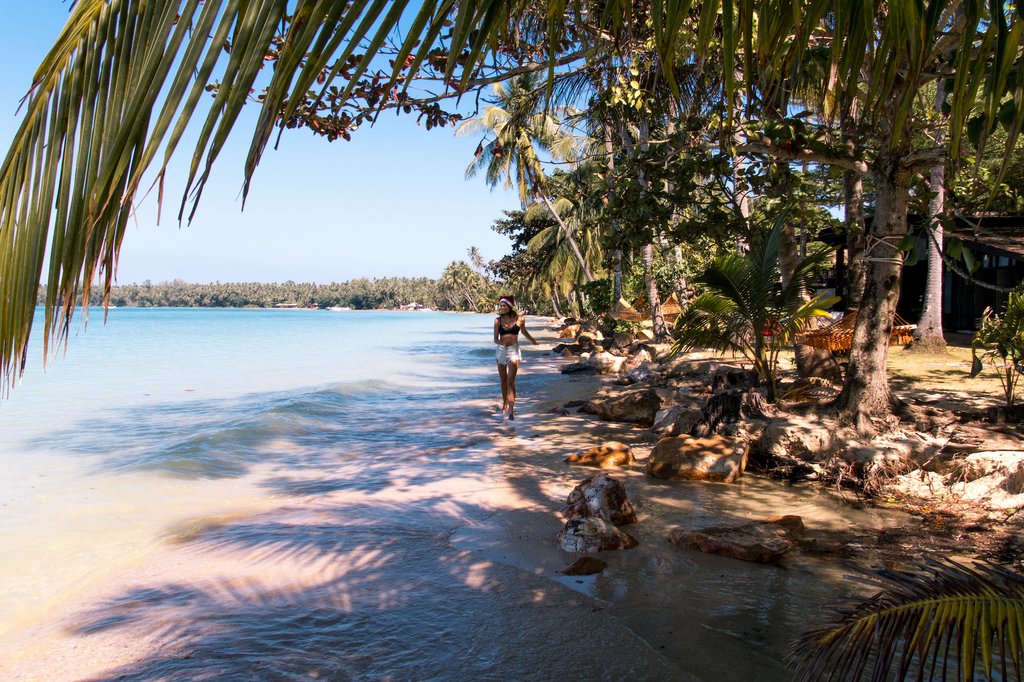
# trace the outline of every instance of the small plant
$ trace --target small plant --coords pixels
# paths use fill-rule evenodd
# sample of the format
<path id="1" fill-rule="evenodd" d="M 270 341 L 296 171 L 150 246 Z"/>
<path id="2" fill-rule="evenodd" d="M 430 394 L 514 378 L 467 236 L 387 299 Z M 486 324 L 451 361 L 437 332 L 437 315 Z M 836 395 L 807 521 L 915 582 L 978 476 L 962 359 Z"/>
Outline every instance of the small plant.
<path id="1" fill-rule="evenodd" d="M 795 337 L 812 317 L 827 315 L 826 309 L 839 299 L 819 295 L 805 301 L 804 292 L 812 289 L 816 273 L 831 256 L 831 250 L 824 248 L 814 251 L 797 265 L 788 284 L 781 286 L 780 255 L 782 243 L 782 220 L 780 216 L 774 228 L 754 244 L 750 252 L 742 256 L 734 254 L 719 257 L 695 282 L 704 286 L 705 293 L 693 300 L 676 322 L 677 341 L 673 348 L 673 353 L 686 352 L 698 347 L 741 353 L 750 360 L 757 375 L 766 388 L 769 402 L 776 402 L 778 395 L 778 362 L 781 351 L 791 345 Z"/>
<path id="2" fill-rule="evenodd" d="M 1012 408 L 1015 404 L 1016 389 L 1021 373 L 1024 369 L 1024 291 L 1010 292 L 1005 312 L 1001 315 L 996 315 L 990 307 L 985 310 L 981 325 L 972 342 L 972 366 L 970 377 L 977 377 L 987 364 L 996 370 L 1003 388 L 1007 407 Z"/>

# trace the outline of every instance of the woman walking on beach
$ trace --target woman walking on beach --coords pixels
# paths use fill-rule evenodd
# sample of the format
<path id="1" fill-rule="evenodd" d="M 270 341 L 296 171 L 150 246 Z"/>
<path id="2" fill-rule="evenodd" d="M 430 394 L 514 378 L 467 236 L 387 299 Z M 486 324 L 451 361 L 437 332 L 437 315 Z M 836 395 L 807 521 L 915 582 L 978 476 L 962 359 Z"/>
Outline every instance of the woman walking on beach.
<path id="1" fill-rule="evenodd" d="M 503 403 L 501 413 L 509 419 L 514 419 L 514 409 L 516 397 L 515 381 L 521 359 L 521 353 L 518 342 L 518 336 L 521 331 L 534 345 L 539 344 L 526 329 L 525 317 L 516 310 L 514 298 L 510 296 L 504 296 L 499 299 L 497 309 L 499 314 L 494 323 L 494 341 L 497 345 L 497 366 L 500 379 Z"/>

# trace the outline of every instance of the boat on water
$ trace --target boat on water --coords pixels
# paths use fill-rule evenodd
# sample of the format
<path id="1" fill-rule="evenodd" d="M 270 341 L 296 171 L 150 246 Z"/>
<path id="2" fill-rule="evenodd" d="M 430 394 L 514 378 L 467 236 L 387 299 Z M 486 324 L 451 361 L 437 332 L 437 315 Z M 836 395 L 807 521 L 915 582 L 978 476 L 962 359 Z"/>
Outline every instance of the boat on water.
<path id="1" fill-rule="evenodd" d="M 337 312 L 346 311 L 350 311 L 354 310 L 350 307 L 344 306 L 332 306 L 328 308 L 328 310 Z"/>

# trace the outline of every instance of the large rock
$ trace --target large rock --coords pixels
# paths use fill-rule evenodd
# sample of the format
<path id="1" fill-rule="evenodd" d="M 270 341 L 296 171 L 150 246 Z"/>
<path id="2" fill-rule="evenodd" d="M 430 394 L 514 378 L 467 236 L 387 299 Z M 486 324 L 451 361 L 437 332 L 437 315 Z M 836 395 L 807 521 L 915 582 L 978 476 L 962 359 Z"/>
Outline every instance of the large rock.
<path id="1" fill-rule="evenodd" d="M 745 439 L 736 439 L 722 435 L 714 435 L 702 438 L 679 436 L 662 438 L 654 447 L 646 465 L 646 472 L 649 476 L 666 479 L 703 480 L 729 483 L 738 479 L 746 467 L 748 444 Z"/>
<path id="2" fill-rule="evenodd" d="M 756 522 L 733 527 L 720 527 L 686 531 L 682 530 L 671 531 L 669 541 L 686 548 L 721 555 L 741 560 L 762 563 L 777 563 L 781 557 L 793 547 L 794 540 L 790 537 L 803 531 L 802 519 L 788 516 L 772 522 Z"/>
<path id="3" fill-rule="evenodd" d="M 637 367 L 630 370 L 624 374 L 624 378 L 627 384 L 647 383 L 650 384 L 657 383 L 660 379 L 659 375 L 652 370 L 649 363 L 645 363 Z"/>
<path id="4" fill-rule="evenodd" d="M 693 426 L 700 420 L 702 413 L 700 409 L 685 405 L 674 405 L 668 408 L 660 410 L 656 415 L 652 430 L 665 436 L 675 436 L 688 434 Z"/>
<path id="5" fill-rule="evenodd" d="M 629 445 L 615 441 L 609 441 L 601 445 L 590 449 L 582 453 L 573 454 L 566 457 L 564 461 L 568 463 L 599 467 L 624 466 L 634 463 L 635 459 L 632 449 Z"/>
<path id="6" fill-rule="evenodd" d="M 565 365 L 561 368 L 560 372 L 564 374 L 595 374 L 599 373 L 599 369 L 588 362 L 582 361 Z"/>
<path id="7" fill-rule="evenodd" d="M 580 325 L 568 325 L 560 330 L 558 334 L 558 338 L 575 338 L 579 333 L 580 329 Z"/>
<path id="8" fill-rule="evenodd" d="M 617 332 L 611 339 L 613 348 L 622 349 L 628 348 L 634 342 L 634 335 L 628 332 Z"/>
<path id="9" fill-rule="evenodd" d="M 567 518 L 578 516 L 597 517 L 616 525 L 625 525 L 635 523 L 637 519 L 634 506 L 628 499 L 624 486 L 616 479 L 603 473 L 582 480 L 569 495 L 565 504 L 560 511 Z"/>
<path id="10" fill-rule="evenodd" d="M 974 503 L 988 510 L 1015 510 L 1024 507 L 1024 452 L 1004 451 L 989 451 L 970 454 L 964 460 L 963 469 L 974 479 L 958 484 L 954 475 L 947 477 L 953 490 L 960 493 L 960 498 L 963 502 Z"/>
<path id="11" fill-rule="evenodd" d="M 843 448 L 845 440 L 834 427 L 830 428 L 819 420 L 810 420 L 795 416 L 784 419 L 772 420 L 766 426 L 760 437 L 752 446 L 750 456 L 753 461 L 776 475 L 793 478 L 821 475 L 821 465 Z"/>
<path id="12" fill-rule="evenodd" d="M 587 360 L 590 364 L 597 368 L 601 373 L 606 374 L 619 373 L 623 366 L 625 359 L 606 352 L 602 351 L 593 353 Z"/>
<path id="13" fill-rule="evenodd" d="M 603 519 L 595 517 L 577 516 L 569 520 L 558 536 L 559 547 L 564 551 L 580 553 L 586 553 L 610 550 L 628 549 L 637 546 L 638 542 L 634 538 Z"/>
<path id="14" fill-rule="evenodd" d="M 656 391 L 652 387 L 643 386 L 634 388 L 622 389 L 608 387 L 598 392 L 587 404 L 586 411 L 606 421 L 625 422 L 648 426 L 653 424 L 655 416 L 661 405 L 661 399 Z"/>
<path id="15" fill-rule="evenodd" d="M 635 353 L 631 354 L 626 360 L 624 367 L 624 371 L 632 371 L 644 365 L 648 365 L 649 366 L 653 359 L 651 352 L 646 347 L 640 349 Z"/>

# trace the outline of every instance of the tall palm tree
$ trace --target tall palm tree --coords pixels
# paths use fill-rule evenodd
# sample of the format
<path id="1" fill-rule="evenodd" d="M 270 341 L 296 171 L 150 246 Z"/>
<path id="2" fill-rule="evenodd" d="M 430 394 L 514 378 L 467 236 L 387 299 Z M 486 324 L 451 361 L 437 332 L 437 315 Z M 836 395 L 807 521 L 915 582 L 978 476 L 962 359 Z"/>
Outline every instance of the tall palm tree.
<path id="1" fill-rule="evenodd" d="M 473 161 L 467 169 L 466 177 L 472 177 L 483 170 L 488 185 L 493 187 L 503 182 L 506 187 L 516 187 L 524 210 L 535 200 L 541 201 L 556 220 L 588 281 L 593 281 L 594 276 L 571 230 L 552 203 L 540 155 L 548 154 L 557 162 L 572 162 L 575 158 L 576 138 L 564 132 L 555 111 L 544 107 L 539 97 L 544 89 L 538 87 L 537 77 L 530 72 L 516 77 L 506 84 L 494 84 L 494 96 L 481 115 L 463 122 L 456 130 L 457 135 L 483 134 L 491 138 L 480 143 Z"/>

